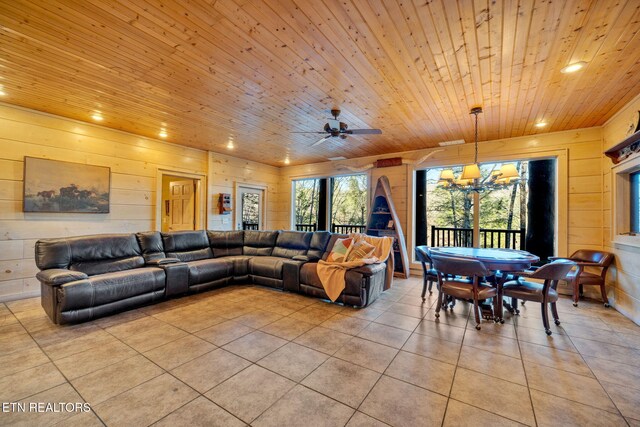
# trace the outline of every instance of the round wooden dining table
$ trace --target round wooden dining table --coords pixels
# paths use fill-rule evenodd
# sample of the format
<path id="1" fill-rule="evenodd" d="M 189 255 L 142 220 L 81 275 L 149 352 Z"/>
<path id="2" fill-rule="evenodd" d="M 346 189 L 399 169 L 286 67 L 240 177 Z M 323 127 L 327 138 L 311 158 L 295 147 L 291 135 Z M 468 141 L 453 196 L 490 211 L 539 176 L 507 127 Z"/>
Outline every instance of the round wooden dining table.
<path id="1" fill-rule="evenodd" d="M 447 247 L 433 247 L 429 249 L 430 254 L 435 254 L 439 256 L 450 257 L 468 258 L 481 261 L 486 267 L 486 268 L 494 273 L 495 277 L 494 283 L 498 289 L 498 295 L 500 295 L 494 316 L 502 322 L 502 286 L 507 279 L 508 275 L 504 273 L 522 271 L 527 269 L 540 260 L 538 256 L 522 250 L 498 248 Z"/>

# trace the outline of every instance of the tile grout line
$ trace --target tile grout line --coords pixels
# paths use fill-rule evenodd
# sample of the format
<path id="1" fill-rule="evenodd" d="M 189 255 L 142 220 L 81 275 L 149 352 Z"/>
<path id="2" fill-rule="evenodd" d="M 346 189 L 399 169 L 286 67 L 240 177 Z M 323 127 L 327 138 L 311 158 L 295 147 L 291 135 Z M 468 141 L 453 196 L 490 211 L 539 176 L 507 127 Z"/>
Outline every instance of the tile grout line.
<path id="1" fill-rule="evenodd" d="M 51 358 L 48 353 L 45 352 L 42 347 L 33 336 L 31 332 L 26 328 L 20 319 L 16 317 L 20 325 L 30 337 L 43 354 L 49 359 L 50 363 L 54 366 L 56 370 L 64 379 L 66 384 L 68 384 L 81 399 L 86 403 L 88 403 L 82 396 L 82 395 L 75 387 L 63 372 L 59 368 Z M 107 425 L 92 407 L 91 411 L 98 420 L 105 426 Z M 55 386 L 45 390 L 40 391 L 24 398 L 25 399 L 36 395 L 37 394 L 50 390 L 63 384 L 59 384 Z M 15 317 L 15 313 L 9 308 L 9 309 Z"/>
<path id="2" fill-rule="evenodd" d="M 532 396 L 531 387 L 530 387 L 526 368 L 525 367 L 525 363 L 518 333 L 517 322 L 515 326 L 516 340 L 520 356 L 521 363 L 525 379 L 526 386 L 528 395 L 529 395 L 529 400 L 531 407 L 535 425 L 537 426 L 538 424 L 535 407 Z M 540 331 L 543 332 L 545 331 Z"/>
<path id="3" fill-rule="evenodd" d="M 593 371 L 592 367 L 589 364 L 585 359 L 583 355 L 573 341 L 573 339 L 567 331 L 567 336 L 569 340 L 576 349 L 580 357 L 585 364 L 593 375 L 593 377 L 614 406 L 617 411 L 619 416 L 620 416 L 629 424 L 624 415 L 623 415 L 615 401 L 611 397 L 609 393 L 603 385 L 598 377 Z M 592 405 L 587 405 L 590 406 Z"/>
<path id="4" fill-rule="evenodd" d="M 441 424 L 441 427 L 443 427 L 446 417 L 450 400 L 451 400 L 451 395 L 455 381 L 460 359 L 462 352 L 462 347 L 464 344 L 464 340 L 466 336 L 468 329 L 469 321 L 471 312 L 467 314 L 467 318 L 464 329 L 462 340 L 460 344 L 458 355 L 455 365 L 454 371 L 451 382 L 451 386 L 449 387 L 449 391 Z"/>

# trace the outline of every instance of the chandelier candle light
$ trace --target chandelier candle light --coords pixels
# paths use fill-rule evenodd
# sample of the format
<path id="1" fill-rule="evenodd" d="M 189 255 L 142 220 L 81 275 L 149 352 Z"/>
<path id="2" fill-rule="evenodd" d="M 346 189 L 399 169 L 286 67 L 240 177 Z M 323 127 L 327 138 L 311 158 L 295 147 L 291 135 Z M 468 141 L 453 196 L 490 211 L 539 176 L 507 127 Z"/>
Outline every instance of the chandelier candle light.
<path id="1" fill-rule="evenodd" d="M 514 183 L 519 179 L 519 174 L 514 164 L 503 164 L 498 171 L 493 171 L 487 181 L 480 182 L 481 174 L 478 162 L 478 115 L 483 112 L 481 107 L 473 107 L 469 113 L 475 116 L 475 148 L 474 163 L 464 166 L 460 179 L 456 178 L 452 169 L 446 169 L 442 171 L 438 182 L 438 186 L 447 189 L 451 191 L 456 190 L 467 192 L 473 191 L 478 192 L 488 190 L 504 188 Z"/>

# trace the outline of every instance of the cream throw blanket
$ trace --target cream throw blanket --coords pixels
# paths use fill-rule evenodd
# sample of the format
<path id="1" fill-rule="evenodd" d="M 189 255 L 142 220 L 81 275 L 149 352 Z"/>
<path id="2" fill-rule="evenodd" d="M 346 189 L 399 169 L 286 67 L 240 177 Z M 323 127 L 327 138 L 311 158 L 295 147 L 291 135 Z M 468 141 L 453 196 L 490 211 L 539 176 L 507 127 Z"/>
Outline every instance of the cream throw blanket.
<path id="1" fill-rule="evenodd" d="M 342 262 L 328 262 L 320 260 L 317 265 L 317 273 L 327 295 L 332 301 L 336 300 L 345 288 L 345 275 L 347 270 L 369 264 L 385 262 L 390 254 L 393 242 L 393 237 L 377 237 L 359 233 L 353 233 L 348 236 L 353 239 L 352 245 L 355 245 L 357 241 L 363 240 L 375 247 L 375 250 L 370 258 L 362 259 L 358 259 Z"/>

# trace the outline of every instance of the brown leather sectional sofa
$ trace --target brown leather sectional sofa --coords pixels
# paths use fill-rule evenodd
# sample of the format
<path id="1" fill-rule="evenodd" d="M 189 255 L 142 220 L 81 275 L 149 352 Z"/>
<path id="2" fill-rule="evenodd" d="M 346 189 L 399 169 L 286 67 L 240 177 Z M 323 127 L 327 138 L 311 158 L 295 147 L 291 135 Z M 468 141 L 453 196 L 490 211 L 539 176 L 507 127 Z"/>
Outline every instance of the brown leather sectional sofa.
<path id="1" fill-rule="evenodd" d="M 322 298 L 327 298 L 316 272 L 317 260 L 327 257 L 337 238 L 345 236 L 324 232 L 269 231 L 202 231 L 171 232 L 170 233 L 148 232 L 133 234 L 114 234 L 40 240 L 35 245 L 36 264 L 41 271 L 36 275 L 41 284 L 41 300 L 43 308 L 54 323 L 63 324 L 81 322 L 163 300 L 177 295 L 208 290 L 230 284 L 256 284 Z M 350 305 L 363 307 L 374 301 L 383 290 L 385 282 L 391 280 L 392 267 L 380 263 L 349 270 L 346 275 L 346 288 L 337 301 Z"/>

